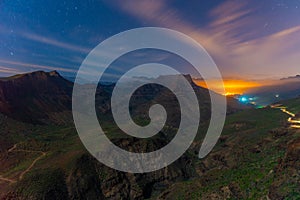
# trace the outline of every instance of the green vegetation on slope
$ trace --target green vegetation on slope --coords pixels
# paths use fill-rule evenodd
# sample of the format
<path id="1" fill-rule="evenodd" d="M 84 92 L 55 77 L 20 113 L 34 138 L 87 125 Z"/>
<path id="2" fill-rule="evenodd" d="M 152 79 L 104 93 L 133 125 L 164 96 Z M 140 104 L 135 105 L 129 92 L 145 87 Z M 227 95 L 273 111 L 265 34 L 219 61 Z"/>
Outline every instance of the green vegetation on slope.
<path id="1" fill-rule="evenodd" d="M 294 197 L 300 194 L 295 181 L 288 184 L 282 184 L 283 176 L 289 176 L 290 170 L 284 170 L 279 173 L 275 170 L 279 167 L 279 160 L 283 160 L 287 153 L 287 145 L 292 140 L 300 137 L 300 133 L 290 129 L 284 129 L 288 117 L 278 109 L 266 108 L 262 109 L 251 109 L 232 114 L 227 117 L 223 133 L 216 147 L 205 159 L 197 160 L 198 146 L 185 154 L 190 156 L 194 156 L 193 165 L 199 176 L 185 181 L 174 181 L 172 186 L 163 193 L 156 193 L 156 197 L 164 199 L 210 199 L 216 197 L 231 199 L 256 199 L 265 198 L 270 192 L 270 188 L 275 188 L 273 193 L 280 194 L 284 197 Z M 9 145 L 4 148 L 10 149 L 14 144 L 18 144 L 18 149 L 47 152 L 45 156 L 36 162 L 32 169 L 20 180 L 10 185 L 11 195 L 16 195 L 25 199 L 39 199 L 43 198 L 60 199 L 66 199 L 70 195 L 74 197 L 85 193 L 94 196 L 99 192 L 104 196 L 108 197 L 111 193 L 110 187 L 125 187 L 124 185 L 133 183 L 128 181 L 133 179 L 131 175 L 124 175 L 102 166 L 97 172 L 96 177 L 92 175 L 96 166 L 90 158 L 84 159 L 91 163 L 81 162 L 87 153 L 80 141 L 73 126 L 52 126 L 28 125 L 21 123 L 16 123 L 7 119 L 2 122 L 6 125 L 2 127 L 1 134 L 7 141 Z M 14 154 L 3 151 L 1 155 L 10 158 L 12 165 L 3 165 L 0 169 L 0 175 L 13 178 L 10 174 L 21 174 L 39 154 L 27 153 L 28 159 L 23 163 L 18 163 L 19 157 L 15 151 L 16 157 L 10 157 Z M 127 138 L 108 122 L 104 122 L 105 129 L 112 139 L 116 141 Z M 121 190 L 129 197 L 132 192 L 129 185 Z M 154 181 L 148 177 L 136 179 L 147 185 L 147 180 Z M 71 185 L 75 194 L 68 194 L 66 188 Z M 7 129 L 17 137 L 5 137 Z M 275 180 L 281 184 L 278 190 L 274 185 Z M 108 188 L 103 192 L 96 186 L 100 185 L 104 188 Z M 98 189 L 93 189 L 93 194 L 88 188 L 93 185 Z M 89 166 L 89 170 L 85 171 L 85 166 Z M 199 130 L 200 135 L 205 128 Z M 163 180 L 163 176 L 156 180 Z"/>
<path id="2" fill-rule="evenodd" d="M 204 160 L 197 160 L 196 169 L 199 173 L 199 178 L 193 179 L 185 182 L 177 183 L 160 195 L 158 199 L 258 199 L 263 199 L 270 195 L 279 198 L 285 198 L 296 199 L 300 196 L 299 181 L 299 174 L 294 176 L 296 181 L 291 181 L 287 184 L 286 177 L 290 176 L 290 172 L 300 164 L 295 164 L 291 165 L 291 169 L 283 168 L 286 170 L 278 171 L 279 161 L 286 157 L 287 151 L 287 145 L 296 138 L 300 138 L 300 132 L 292 129 L 282 128 L 286 125 L 287 116 L 279 110 L 269 108 L 244 111 L 227 116 L 225 127 L 219 142 L 212 152 Z M 280 180 L 280 186 L 274 190 L 274 182 Z M 297 161 L 297 154 L 293 159 Z"/>
<path id="3" fill-rule="evenodd" d="M 284 106 L 286 106 L 288 110 L 289 110 L 294 113 L 300 113 L 300 98 L 296 98 L 296 99 L 287 100 L 282 102 Z"/>

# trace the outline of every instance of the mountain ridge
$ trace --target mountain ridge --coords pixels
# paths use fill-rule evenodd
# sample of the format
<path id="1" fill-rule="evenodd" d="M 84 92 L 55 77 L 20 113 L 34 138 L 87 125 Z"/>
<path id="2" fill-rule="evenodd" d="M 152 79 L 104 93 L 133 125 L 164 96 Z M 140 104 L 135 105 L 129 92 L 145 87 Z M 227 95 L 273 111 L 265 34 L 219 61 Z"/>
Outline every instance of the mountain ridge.
<path id="1" fill-rule="evenodd" d="M 49 113 L 66 111 L 71 109 L 71 101 L 70 97 L 73 84 L 62 77 L 55 71 L 49 72 L 38 71 L 30 73 L 22 74 L 0 79 L 0 112 L 8 116 L 21 121 L 36 123 L 45 123 L 45 120 L 49 119 Z"/>
<path id="2" fill-rule="evenodd" d="M 56 71 L 47 72 L 41 71 L 35 71 L 37 72 L 26 73 L 0 79 L 0 112 L 14 119 L 25 122 L 45 124 L 54 123 L 59 124 L 72 123 L 72 116 L 71 112 L 72 106 L 72 95 L 74 83 L 66 79 Z M 99 83 L 96 95 L 96 102 L 101 105 L 97 107 L 103 113 L 107 113 L 110 109 L 110 96 L 113 90 L 114 84 L 107 85 Z M 192 80 L 191 75 L 184 75 L 198 96 L 200 107 L 205 107 L 205 113 L 209 113 L 210 108 L 208 104 L 210 104 L 208 90 L 196 85 Z M 166 96 L 165 91 L 160 89 L 158 85 L 152 85 L 151 87 L 147 86 L 139 88 L 137 92 L 145 96 L 153 96 L 153 99 L 161 100 L 161 96 Z M 246 106 L 240 104 L 234 99 L 227 98 L 229 103 L 228 108 L 229 113 L 233 112 L 237 110 L 246 108 Z M 135 106 L 142 107 L 140 101 L 137 101 Z M 162 76 L 157 79 L 165 78 L 170 78 L 165 76 Z M 176 83 L 176 78 L 172 79 L 171 76 L 170 79 Z M 142 102 L 144 102 L 145 98 L 142 98 Z M 86 89 L 84 85 L 82 89 Z M 164 94 L 158 94 L 162 92 Z M 166 95 L 170 97 L 170 94 Z"/>

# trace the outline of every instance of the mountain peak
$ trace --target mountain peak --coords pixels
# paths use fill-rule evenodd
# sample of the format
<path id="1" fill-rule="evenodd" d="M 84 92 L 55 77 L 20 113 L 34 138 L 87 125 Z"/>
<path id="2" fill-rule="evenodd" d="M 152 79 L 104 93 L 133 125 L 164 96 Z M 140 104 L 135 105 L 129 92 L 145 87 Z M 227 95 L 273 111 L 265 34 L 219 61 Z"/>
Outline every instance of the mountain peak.
<path id="1" fill-rule="evenodd" d="M 50 74 L 48 75 L 58 77 L 61 75 L 55 70 L 48 73 Z"/>
<path id="2" fill-rule="evenodd" d="M 292 76 L 285 78 L 279 79 L 282 80 L 296 80 L 300 79 L 300 75 L 295 75 L 297 76 Z"/>
<path id="3" fill-rule="evenodd" d="M 33 79 L 42 80 L 46 80 L 50 77 L 59 77 L 63 78 L 62 77 L 57 71 L 44 72 L 46 71 L 33 71 L 35 72 L 30 72 L 22 74 L 18 74 L 13 76 L 8 77 L 0 78 L 0 81 L 8 81 L 24 79 Z"/>
<path id="4" fill-rule="evenodd" d="M 36 71 L 28 73 L 22 74 L 19 76 L 27 76 L 39 78 L 54 77 L 61 77 L 59 73 L 55 70 L 53 71 L 48 72 L 42 71 Z"/>
<path id="5" fill-rule="evenodd" d="M 42 71 L 33 72 L 22 74 L 0 79 L 0 112 L 8 116 L 18 120 L 33 123 L 45 123 L 50 120 L 54 120 L 51 113 L 57 113 L 70 110 L 71 108 L 71 96 L 73 84 L 62 77 L 55 71 L 48 72 Z"/>

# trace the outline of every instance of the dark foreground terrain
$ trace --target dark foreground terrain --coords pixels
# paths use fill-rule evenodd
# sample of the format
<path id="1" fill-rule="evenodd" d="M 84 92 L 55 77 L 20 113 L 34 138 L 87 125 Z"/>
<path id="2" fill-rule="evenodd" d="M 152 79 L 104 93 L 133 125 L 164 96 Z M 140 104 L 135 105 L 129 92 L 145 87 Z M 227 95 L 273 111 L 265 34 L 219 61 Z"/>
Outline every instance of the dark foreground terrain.
<path id="1" fill-rule="evenodd" d="M 288 121 L 289 115 L 278 108 L 268 107 L 261 109 L 253 109 L 239 104 L 229 98 L 228 115 L 224 129 L 217 145 L 211 153 L 204 159 L 198 159 L 197 155 L 208 124 L 210 105 L 206 90 L 193 85 L 194 89 L 199 97 L 202 119 L 197 137 L 190 149 L 178 160 L 171 165 L 161 170 L 145 174 L 133 174 L 120 172 L 104 166 L 89 155 L 80 141 L 72 121 L 71 106 L 72 83 L 64 79 L 57 73 L 36 72 L 31 74 L 20 75 L 0 80 L 0 161 L 0 199 L 123 199 L 300 199 L 300 129 L 292 128 Z M 174 112 L 168 120 L 169 126 L 151 140 L 140 140 L 126 136 L 112 122 L 110 115 L 109 96 L 113 86 L 99 86 L 96 100 L 99 112 L 99 120 L 105 128 L 108 136 L 114 143 L 125 149 L 129 147 L 136 151 L 152 151 L 165 145 L 175 131 L 178 120 Z M 147 96 L 147 99 L 137 97 L 133 106 L 136 111 L 133 115 L 140 123 L 147 123 L 147 118 L 142 113 L 147 101 L 176 105 L 176 101 L 169 95 L 165 95 L 172 99 L 167 101 L 162 97 L 169 92 L 155 86 L 150 86 L 139 91 L 138 96 Z M 281 102 L 287 109 L 296 114 L 300 113 L 299 98 Z"/>

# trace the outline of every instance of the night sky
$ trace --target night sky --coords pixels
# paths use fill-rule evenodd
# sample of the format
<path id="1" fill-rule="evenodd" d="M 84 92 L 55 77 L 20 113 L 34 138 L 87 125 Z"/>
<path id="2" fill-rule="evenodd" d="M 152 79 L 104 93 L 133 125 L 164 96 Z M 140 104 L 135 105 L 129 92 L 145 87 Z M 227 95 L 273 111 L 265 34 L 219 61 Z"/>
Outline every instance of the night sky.
<path id="1" fill-rule="evenodd" d="M 64 1 L 60 0 L 1 0 L 0 5 L 0 76 L 7 76 L 19 73 L 41 70 L 47 71 L 56 70 L 67 76 L 74 76 L 81 63 L 90 51 L 102 41 L 109 37 L 122 31 L 134 28 L 150 26 L 156 26 L 170 28 L 180 31 L 192 37 L 202 44 L 212 56 L 224 76 L 230 78 L 253 79 L 279 78 L 300 74 L 300 0 L 264 0 L 234 1 L 164 0 L 87 0 L 83 1 L 73 0 Z"/>

